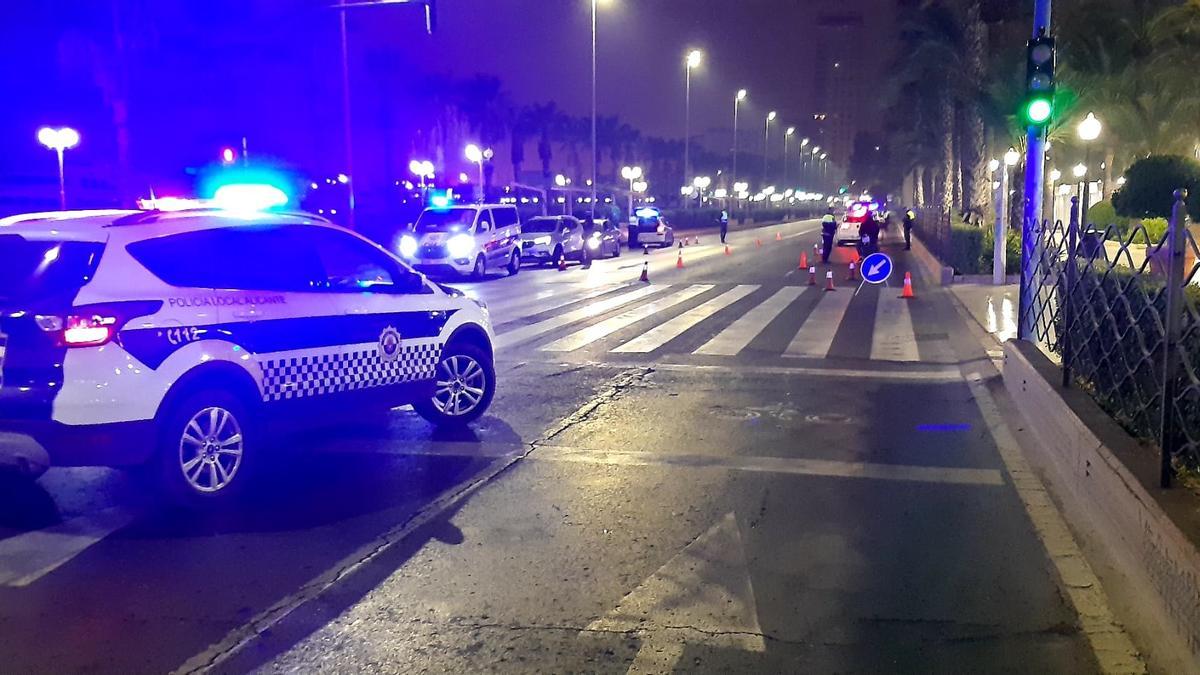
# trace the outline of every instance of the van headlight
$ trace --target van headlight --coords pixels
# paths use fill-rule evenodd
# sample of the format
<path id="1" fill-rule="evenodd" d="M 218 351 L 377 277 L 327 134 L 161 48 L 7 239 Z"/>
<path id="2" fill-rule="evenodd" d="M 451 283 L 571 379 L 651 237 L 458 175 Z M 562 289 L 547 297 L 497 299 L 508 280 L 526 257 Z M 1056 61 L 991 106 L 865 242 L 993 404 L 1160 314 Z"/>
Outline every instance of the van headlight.
<path id="1" fill-rule="evenodd" d="M 414 258 L 418 249 L 418 244 L 415 238 L 409 235 L 405 235 L 401 237 L 399 244 L 399 251 L 401 255 L 406 258 Z"/>
<path id="2" fill-rule="evenodd" d="M 468 258 L 474 249 L 475 245 L 474 239 L 468 234 L 459 234 L 450 238 L 447 242 L 446 246 L 451 258 Z"/>

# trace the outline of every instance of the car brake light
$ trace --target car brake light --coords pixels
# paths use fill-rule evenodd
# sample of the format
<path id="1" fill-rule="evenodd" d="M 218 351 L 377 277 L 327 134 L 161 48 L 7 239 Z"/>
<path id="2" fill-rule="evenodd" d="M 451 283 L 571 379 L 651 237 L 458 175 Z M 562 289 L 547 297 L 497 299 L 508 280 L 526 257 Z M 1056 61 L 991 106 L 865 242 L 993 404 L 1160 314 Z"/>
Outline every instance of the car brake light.
<path id="1" fill-rule="evenodd" d="M 62 343 L 68 347 L 90 347 L 104 345 L 116 337 L 121 328 L 132 319 L 156 313 L 162 308 L 162 301 L 131 301 L 79 307 L 71 314 L 67 316 L 62 333 Z"/>

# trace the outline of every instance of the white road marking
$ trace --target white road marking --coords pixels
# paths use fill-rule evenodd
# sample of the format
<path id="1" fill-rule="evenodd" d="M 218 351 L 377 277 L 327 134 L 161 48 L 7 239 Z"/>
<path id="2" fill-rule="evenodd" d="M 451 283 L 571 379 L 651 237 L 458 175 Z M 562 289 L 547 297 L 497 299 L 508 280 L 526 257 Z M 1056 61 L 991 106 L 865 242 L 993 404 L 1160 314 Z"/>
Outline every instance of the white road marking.
<path id="1" fill-rule="evenodd" d="M 1086 636 L 1102 672 L 1108 674 L 1146 673 L 1147 668 L 1138 651 L 1113 615 L 1105 592 L 1040 479 L 1029 465 L 981 375 L 972 372 L 966 379 L 1017 493 L 1034 528 L 1059 576 L 1066 594 L 1078 615 L 1082 631 Z"/>
<path id="2" fill-rule="evenodd" d="M 735 516 L 731 511 L 685 547 L 622 599 L 614 609 L 587 626 L 587 631 L 622 632 L 637 633 L 643 640 L 628 673 L 674 673 L 686 643 L 697 642 L 743 651 L 764 652 L 765 647 L 744 548 Z"/>
<path id="3" fill-rule="evenodd" d="M 489 304 L 489 309 L 494 323 L 499 324 L 515 319 L 524 314 L 537 314 L 557 309 L 578 302 L 598 297 L 616 289 L 630 284 L 611 284 L 591 289 L 579 295 L 565 295 L 561 292 L 552 290 L 540 292 L 532 298 L 521 298 L 505 303 Z M 559 296 L 548 302 L 542 302 L 555 295 Z"/>
<path id="4" fill-rule="evenodd" d="M 589 304 L 577 309 L 536 323 L 515 328 L 497 336 L 495 348 L 499 350 L 530 340 L 558 328 L 599 315 L 621 306 L 670 287 L 645 285 L 641 287 L 601 301 Z"/>
<path id="5" fill-rule="evenodd" d="M 957 382 L 963 379 L 958 367 L 943 367 L 896 370 L 871 370 L 832 368 L 777 366 L 729 365 L 660 362 L 641 364 L 591 362 L 589 366 L 597 368 L 623 369 L 635 365 L 665 372 L 716 373 L 733 376 L 752 376 L 765 375 L 846 378 L 888 381 Z M 577 367 L 579 364 L 561 363 L 563 367 Z"/>
<path id="6" fill-rule="evenodd" d="M 804 287 L 788 286 L 782 288 L 768 299 L 747 313 L 709 341 L 693 352 L 694 354 L 732 356 L 737 354 L 743 349 L 796 299 L 804 292 Z"/>
<path id="7" fill-rule="evenodd" d="M 759 289 L 759 285 L 740 285 L 660 325 L 640 336 L 629 341 L 612 351 L 623 353 L 646 353 L 654 351 L 682 334 L 694 326 L 732 304 Z"/>
<path id="8" fill-rule="evenodd" d="M 881 288 L 877 303 L 874 326 L 872 337 L 871 359 L 875 360 L 916 362 L 920 360 L 910 309 L 908 301 L 900 298 L 888 288 Z"/>
<path id="9" fill-rule="evenodd" d="M 644 319 L 712 289 L 713 285 L 699 284 L 690 286 L 680 291 L 635 308 L 561 338 L 542 347 L 542 351 L 572 351 L 583 347 Z"/>
<path id="10" fill-rule="evenodd" d="M 832 347 L 833 341 L 853 297 L 849 289 L 845 288 L 830 292 L 823 292 L 817 305 L 804 322 L 785 351 L 783 356 L 794 357 L 825 358 Z"/>
<path id="11" fill-rule="evenodd" d="M 20 587 L 29 585 L 60 567 L 106 537 L 133 522 L 135 515 L 132 511 L 119 507 L 112 507 L 92 514 L 73 518 L 51 527 L 14 536 L 0 541 L 0 586 Z"/>

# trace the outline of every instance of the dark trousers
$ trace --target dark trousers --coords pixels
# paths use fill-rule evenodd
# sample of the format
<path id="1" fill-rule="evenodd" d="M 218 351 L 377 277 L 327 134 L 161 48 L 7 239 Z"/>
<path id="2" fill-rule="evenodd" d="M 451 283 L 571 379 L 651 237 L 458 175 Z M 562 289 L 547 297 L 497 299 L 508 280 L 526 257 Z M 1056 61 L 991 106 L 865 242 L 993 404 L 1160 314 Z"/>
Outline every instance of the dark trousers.
<path id="1" fill-rule="evenodd" d="M 911 237 L 912 225 L 906 225 L 903 229 L 904 232 L 905 246 L 906 251 L 911 249 Z"/>
<path id="2" fill-rule="evenodd" d="M 720 225 L 720 240 L 722 244 L 726 243 L 726 238 L 728 231 L 728 223 L 723 221 Z"/>
<path id="3" fill-rule="evenodd" d="M 822 232 L 822 248 L 821 253 L 822 263 L 828 263 L 832 251 L 834 235 L 833 233 L 826 233 Z"/>

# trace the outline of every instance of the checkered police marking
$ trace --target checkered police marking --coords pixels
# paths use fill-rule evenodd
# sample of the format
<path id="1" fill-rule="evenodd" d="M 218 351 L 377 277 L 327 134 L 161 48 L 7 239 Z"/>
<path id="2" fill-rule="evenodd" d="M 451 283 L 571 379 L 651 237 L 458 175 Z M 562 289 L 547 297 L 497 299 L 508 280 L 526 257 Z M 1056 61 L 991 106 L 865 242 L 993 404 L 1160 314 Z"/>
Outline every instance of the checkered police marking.
<path id="1" fill-rule="evenodd" d="M 433 378 L 441 349 L 441 343 L 430 342 L 417 344 L 405 343 L 400 345 L 396 356 L 385 357 L 378 346 L 363 346 L 344 353 L 328 353 L 263 359 L 262 366 L 264 375 L 263 386 L 264 400 L 269 402 L 295 399 L 391 385 Z"/>

